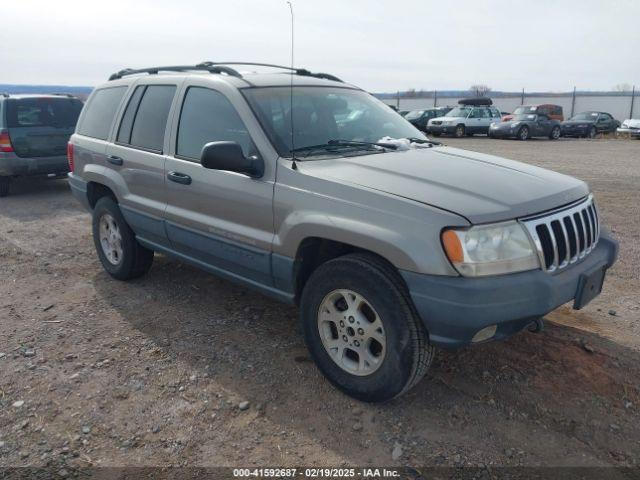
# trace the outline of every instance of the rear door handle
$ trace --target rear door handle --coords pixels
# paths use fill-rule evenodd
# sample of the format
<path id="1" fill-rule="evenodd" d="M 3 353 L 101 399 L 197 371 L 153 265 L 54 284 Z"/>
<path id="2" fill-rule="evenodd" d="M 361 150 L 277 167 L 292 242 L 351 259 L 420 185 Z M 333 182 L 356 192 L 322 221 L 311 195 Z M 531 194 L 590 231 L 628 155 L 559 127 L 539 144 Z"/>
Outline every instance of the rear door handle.
<path id="1" fill-rule="evenodd" d="M 112 155 L 110 155 L 107 157 L 107 161 L 112 164 L 117 165 L 123 165 L 123 159 L 120 157 Z"/>
<path id="2" fill-rule="evenodd" d="M 188 175 L 179 172 L 171 171 L 167 173 L 167 178 L 171 181 L 182 184 L 186 185 L 190 185 L 192 181 L 192 178 Z"/>

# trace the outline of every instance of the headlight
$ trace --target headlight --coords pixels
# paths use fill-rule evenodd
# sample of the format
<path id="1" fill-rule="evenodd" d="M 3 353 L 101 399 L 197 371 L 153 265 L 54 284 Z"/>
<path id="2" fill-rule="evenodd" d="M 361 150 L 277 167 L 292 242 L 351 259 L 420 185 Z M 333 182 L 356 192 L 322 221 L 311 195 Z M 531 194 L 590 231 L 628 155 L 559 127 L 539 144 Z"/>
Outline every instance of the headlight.
<path id="1" fill-rule="evenodd" d="M 476 226 L 465 229 L 447 229 L 442 232 L 442 241 L 446 255 L 461 275 L 470 277 L 503 274 L 535 269 L 540 267 L 539 260 L 533 245 L 523 227 L 515 221 L 496 224 Z"/>
<path id="2" fill-rule="evenodd" d="M 517 127 L 520 123 L 521 122 L 514 122 L 511 124 L 511 128 L 513 128 Z"/>
<path id="3" fill-rule="evenodd" d="M 490 125 L 490 127 L 495 127 L 496 125 L 495 121 L 494 123 L 493 121 Z"/>

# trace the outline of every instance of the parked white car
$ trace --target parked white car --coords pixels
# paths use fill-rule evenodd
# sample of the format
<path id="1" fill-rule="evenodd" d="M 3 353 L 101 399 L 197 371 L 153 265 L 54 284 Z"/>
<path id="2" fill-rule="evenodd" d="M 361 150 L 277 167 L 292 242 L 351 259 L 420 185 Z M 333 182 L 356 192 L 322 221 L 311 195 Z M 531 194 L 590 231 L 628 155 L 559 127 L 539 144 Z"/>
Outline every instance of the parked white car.
<path id="1" fill-rule="evenodd" d="M 449 134 L 454 136 L 460 138 L 466 135 L 481 134 L 487 134 L 489 130 L 490 125 L 495 122 L 500 122 L 501 117 L 501 113 L 496 107 L 490 106 L 480 106 L 460 105 L 449 112 L 444 116 L 431 119 L 427 125 L 426 132 L 436 137 L 442 134 Z"/>
<path id="2" fill-rule="evenodd" d="M 621 127 L 617 128 L 616 133 L 619 135 L 628 135 L 632 137 L 640 139 L 640 119 L 627 119 L 622 123 Z"/>

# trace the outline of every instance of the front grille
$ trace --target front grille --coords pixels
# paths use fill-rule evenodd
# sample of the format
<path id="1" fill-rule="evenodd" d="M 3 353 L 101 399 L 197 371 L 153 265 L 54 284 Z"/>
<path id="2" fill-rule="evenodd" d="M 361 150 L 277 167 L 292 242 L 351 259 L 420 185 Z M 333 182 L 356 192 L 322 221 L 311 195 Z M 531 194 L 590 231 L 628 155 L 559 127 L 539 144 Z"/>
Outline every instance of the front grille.
<path id="1" fill-rule="evenodd" d="M 596 246 L 599 238 L 600 230 L 598 215 L 593 196 L 589 195 L 587 199 L 567 207 L 548 213 L 525 218 L 520 220 L 535 243 L 543 270 L 553 272 L 563 269 L 588 255 Z"/>

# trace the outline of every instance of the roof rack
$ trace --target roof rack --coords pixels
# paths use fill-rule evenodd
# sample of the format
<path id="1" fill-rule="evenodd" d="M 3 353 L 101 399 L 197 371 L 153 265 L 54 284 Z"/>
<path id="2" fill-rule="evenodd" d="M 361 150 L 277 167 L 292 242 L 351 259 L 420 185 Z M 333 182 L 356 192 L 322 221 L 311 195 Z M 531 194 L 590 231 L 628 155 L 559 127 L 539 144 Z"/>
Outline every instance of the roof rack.
<path id="1" fill-rule="evenodd" d="M 55 93 L 51 93 L 51 95 L 58 96 L 64 96 L 70 98 L 75 98 L 75 95 L 74 95 L 70 93 L 66 93 L 54 92 Z"/>
<path id="2" fill-rule="evenodd" d="M 343 81 L 334 75 L 323 73 L 313 73 L 305 69 L 295 68 L 280 65 L 250 62 L 215 62 L 205 61 L 193 66 L 177 66 L 155 67 L 140 69 L 132 69 L 128 68 L 117 72 L 108 77 L 110 81 L 122 78 L 125 76 L 144 73 L 153 74 L 157 74 L 161 71 L 170 72 L 207 71 L 210 73 L 221 74 L 242 78 L 242 75 L 236 70 L 227 65 L 257 66 L 282 69 L 294 72 L 296 75 L 307 76 L 341 82 Z"/>

